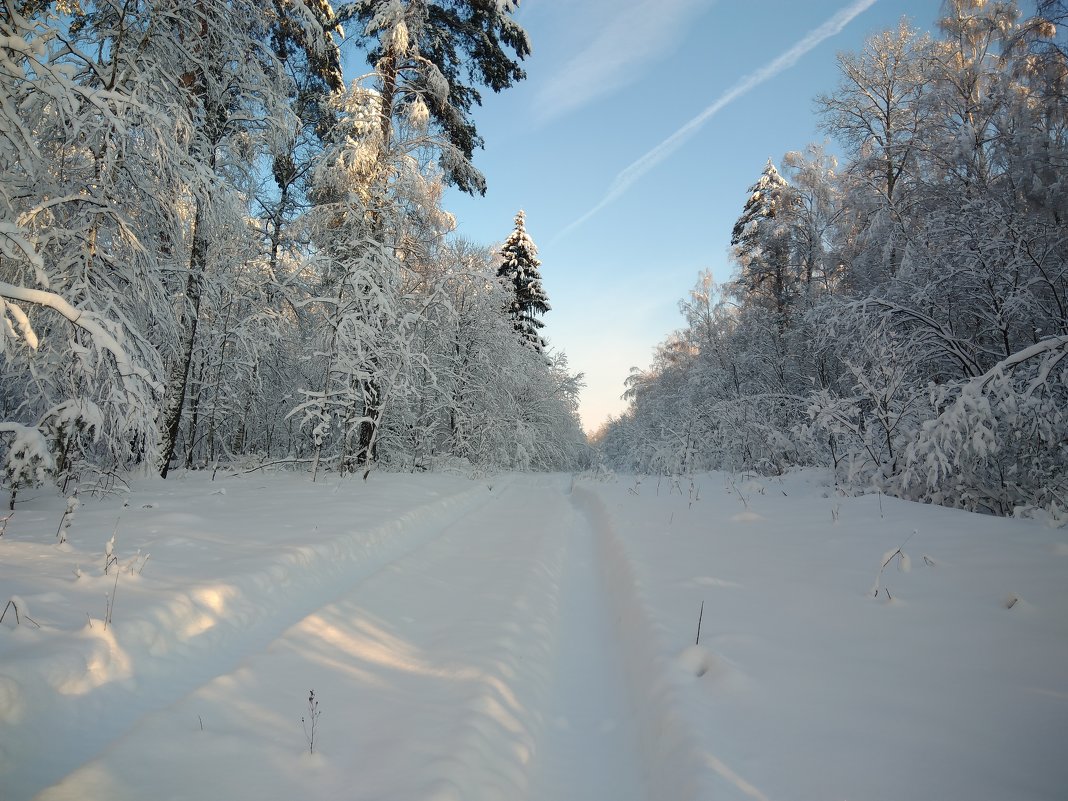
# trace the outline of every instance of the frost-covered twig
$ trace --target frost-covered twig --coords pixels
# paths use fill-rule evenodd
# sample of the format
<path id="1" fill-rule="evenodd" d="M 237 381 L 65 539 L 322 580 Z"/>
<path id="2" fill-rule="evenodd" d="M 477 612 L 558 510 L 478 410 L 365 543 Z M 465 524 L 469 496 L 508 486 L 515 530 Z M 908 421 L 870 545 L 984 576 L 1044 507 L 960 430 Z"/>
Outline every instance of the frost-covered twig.
<path id="1" fill-rule="evenodd" d="M 110 353 L 114 359 L 120 376 L 125 384 L 130 388 L 130 378 L 137 378 L 154 391 L 162 391 L 160 385 L 148 371 L 134 363 L 115 336 L 96 313 L 76 308 L 58 294 L 48 291 L 23 287 L 0 281 L 0 296 L 7 300 L 9 308 L 14 307 L 13 300 L 47 307 L 52 309 L 67 319 L 71 324 L 84 330 L 98 347 Z"/>
<path id="2" fill-rule="evenodd" d="M 115 542 L 117 530 L 117 524 L 116 526 L 116 530 L 108 541 L 105 546 L 105 574 L 107 576 L 110 566 L 118 562 L 118 558 L 114 553 Z"/>

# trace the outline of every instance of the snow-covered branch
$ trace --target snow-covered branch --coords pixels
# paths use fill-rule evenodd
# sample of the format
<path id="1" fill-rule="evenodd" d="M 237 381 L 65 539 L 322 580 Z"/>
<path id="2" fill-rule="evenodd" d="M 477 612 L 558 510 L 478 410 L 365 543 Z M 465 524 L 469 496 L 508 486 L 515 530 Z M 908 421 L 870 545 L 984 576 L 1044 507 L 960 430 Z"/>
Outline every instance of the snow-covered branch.
<path id="1" fill-rule="evenodd" d="M 47 291 L 21 287 L 0 281 L 0 297 L 13 301 L 20 301 L 52 309 L 89 335 L 97 347 L 110 353 L 127 388 L 137 391 L 136 387 L 129 383 L 129 379 L 138 379 L 154 392 L 161 391 L 161 386 L 149 372 L 132 361 L 118 340 L 107 328 L 103 321 L 94 313 L 77 309 L 56 293 Z"/>

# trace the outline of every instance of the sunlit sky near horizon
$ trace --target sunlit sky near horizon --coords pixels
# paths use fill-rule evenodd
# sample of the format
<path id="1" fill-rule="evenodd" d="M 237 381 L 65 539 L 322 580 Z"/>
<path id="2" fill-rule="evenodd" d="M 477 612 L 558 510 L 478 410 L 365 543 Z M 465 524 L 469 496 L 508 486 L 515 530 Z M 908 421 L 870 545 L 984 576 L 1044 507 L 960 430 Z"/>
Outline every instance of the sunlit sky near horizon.
<path id="1" fill-rule="evenodd" d="M 683 323 L 677 305 L 706 268 L 721 282 L 730 277 L 729 237 L 747 194 L 769 157 L 778 165 L 784 153 L 827 138 L 819 129 L 813 98 L 837 86 L 836 52 L 860 50 L 868 35 L 895 26 L 904 15 L 920 30 L 933 30 L 941 3 L 937 0 L 523 0 L 516 18 L 528 32 L 535 52 L 523 63 L 528 79 L 497 96 L 486 90 L 474 120 L 487 145 L 473 159 L 489 181 L 486 196 L 472 198 L 450 190 L 444 204 L 457 218 L 457 234 L 485 244 L 501 242 L 511 231 L 516 210 L 525 209 L 528 231 L 538 247 L 543 282 L 553 308 L 543 319 L 550 345 L 567 353 L 571 369 L 586 374 L 580 414 L 589 432 L 626 407 L 620 397 L 631 366 L 648 367 L 656 345 Z"/>

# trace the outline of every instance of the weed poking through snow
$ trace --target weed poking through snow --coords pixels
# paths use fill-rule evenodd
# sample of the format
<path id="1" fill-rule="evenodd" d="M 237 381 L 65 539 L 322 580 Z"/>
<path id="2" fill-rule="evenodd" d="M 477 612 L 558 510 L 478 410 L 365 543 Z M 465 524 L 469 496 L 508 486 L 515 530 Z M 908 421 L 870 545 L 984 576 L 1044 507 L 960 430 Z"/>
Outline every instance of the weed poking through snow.
<path id="1" fill-rule="evenodd" d="M 308 700 L 308 712 L 301 719 L 308 745 L 310 754 L 314 754 L 317 720 L 321 713 L 318 701 L 315 697 L 314 690 L 310 690 Z"/>
<path id="2" fill-rule="evenodd" d="M 917 532 L 915 528 L 906 539 L 896 550 L 888 552 L 884 556 L 884 560 L 878 572 L 873 588 L 873 597 L 878 597 L 880 592 L 884 593 L 888 600 L 893 600 L 888 588 L 882 586 L 881 583 L 884 570 L 895 558 L 899 559 L 898 567 L 901 571 L 906 572 L 911 569 L 911 560 L 903 550 L 905 546 Z"/>
<path id="3" fill-rule="evenodd" d="M 40 624 L 33 620 L 28 614 L 25 602 L 17 596 L 11 596 L 0 615 L 0 623 L 2 623 L 9 609 L 13 610 L 16 625 L 20 625 L 23 618 L 34 625 L 36 628 L 40 628 Z"/>
<path id="4" fill-rule="evenodd" d="M 700 639 L 701 627 L 703 618 L 704 600 L 701 603 L 699 614 L 699 618 L 697 626 L 697 633 L 696 638 L 695 645 L 699 645 Z"/>
<path id="5" fill-rule="evenodd" d="M 67 499 L 65 509 L 59 524 L 56 535 L 60 544 L 67 543 L 67 533 L 71 526 L 74 520 L 75 514 L 80 505 L 78 498 L 78 491 L 76 488 L 74 493 Z"/>

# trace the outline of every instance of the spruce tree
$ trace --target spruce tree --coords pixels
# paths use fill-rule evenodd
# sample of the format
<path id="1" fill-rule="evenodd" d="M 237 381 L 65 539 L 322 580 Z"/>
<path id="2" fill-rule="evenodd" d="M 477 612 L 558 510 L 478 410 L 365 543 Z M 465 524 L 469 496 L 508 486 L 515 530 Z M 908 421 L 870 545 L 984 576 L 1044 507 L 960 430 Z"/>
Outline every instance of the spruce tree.
<path id="1" fill-rule="evenodd" d="M 734 258 L 739 266 L 739 272 L 729 289 L 744 304 L 762 305 L 774 312 L 784 325 L 800 279 L 793 263 L 793 225 L 798 203 L 797 191 L 781 176 L 769 158 L 758 181 L 749 188 L 750 196 L 732 232 L 731 243 Z"/>
<path id="2" fill-rule="evenodd" d="M 497 272 L 498 278 L 507 283 L 514 293 L 508 311 L 515 330 L 525 344 L 540 353 L 544 352 L 546 343 L 539 333 L 544 324 L 538 317 L 551 309 L 542 285 L 539 269 L 541 263 L 537 257 L 537 248 L 525 230 L 525 213 L 520 209 L 515 218 L 515 228 L 500 251 L 502 262 Z"/>

